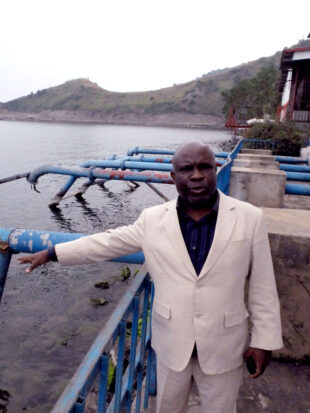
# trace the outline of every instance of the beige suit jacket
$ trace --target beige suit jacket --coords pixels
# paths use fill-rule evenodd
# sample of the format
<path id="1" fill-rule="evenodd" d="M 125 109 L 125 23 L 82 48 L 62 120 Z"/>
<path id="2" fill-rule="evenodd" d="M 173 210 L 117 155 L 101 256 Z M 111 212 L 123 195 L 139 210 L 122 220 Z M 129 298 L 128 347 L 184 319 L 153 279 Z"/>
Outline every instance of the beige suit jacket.
<path id="1" fill-rule="evenodd" d="M 59 262 L 64 265 L 68 265 L 99 262 L 142 250 L 145 256 L 146 264 L 155 285 L 155 295 L 152 316 L 152 345 L 160 359 L 175 371 L 182 371 L 189 361 L 195 342 L 197 347 L 200 366 L 206 374 L 215 374 L 228 371 L 243 363 L 242 355 L 249 344 L 248 324 L 251 328 L 250 345 L 261 349 L 272 350 L 282 347 L 281 326 L 279 305 L 267 232 L 265 226 L 262 211 L 258 208 L 220 193 L 218 216 L 213 243 L 206 261 L 199 275 L 196 274 L 185 245 L 179 225 L 175 200 L 167 203 L 144 210 L 140 217 L 134 224 L 82 238 L 72 242 L 56 245 L 56 252 Z M 247 308 L 245 304 L 245 285 L 249 276 Z"/>

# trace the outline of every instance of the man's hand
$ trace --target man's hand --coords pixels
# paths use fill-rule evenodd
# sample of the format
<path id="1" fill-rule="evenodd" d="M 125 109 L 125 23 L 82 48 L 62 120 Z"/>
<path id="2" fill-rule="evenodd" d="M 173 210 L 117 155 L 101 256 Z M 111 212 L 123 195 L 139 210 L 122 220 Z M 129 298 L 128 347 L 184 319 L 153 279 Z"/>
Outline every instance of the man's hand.
<path id="1" fill-rule="evenodd" d="M 257 378 L 261 375 L 262 375 L 265 369 L 268 365 L 270 363 L 271 357 L 272 352 L 268 350 L 265 350 L 252 347 L 249 347 L 244 354 L 244 356 L 245 362 L 250 356 L 254 359 L 256 366 L 256 373 L 249 376 L 253 378 Z"/>
<path id="2" fill-rule="evenodd" d="M 34 269 L 37 267 L 42 265 L 48 262 L 49 260 L 48 253 L 48 249 L 29 255 L 23 257 L 17 258 L 20 264 L 25 264 L 29 262 L 30 266 L 26 268 L 26 272 L 29 273 Z"/>

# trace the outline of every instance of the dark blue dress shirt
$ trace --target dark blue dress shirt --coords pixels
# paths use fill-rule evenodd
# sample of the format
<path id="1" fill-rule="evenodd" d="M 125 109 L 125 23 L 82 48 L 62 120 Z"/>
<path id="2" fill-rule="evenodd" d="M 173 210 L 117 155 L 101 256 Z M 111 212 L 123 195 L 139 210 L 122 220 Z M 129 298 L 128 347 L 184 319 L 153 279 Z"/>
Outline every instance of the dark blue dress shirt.
<path id="1" fill-rule="evenodd" d="M 218 211 L 218 193 L 217 190 L 214 198 L 214 202 L 210 213 L 202 218 L 198 221 L 193 220 L 185 211 L 184 207 L 182 204 L 182 200 L 179 196 L 177 204 L 177 209 L 180 227 L 190 258 L 198 276 L 206 260 L 213 241 Z"/>

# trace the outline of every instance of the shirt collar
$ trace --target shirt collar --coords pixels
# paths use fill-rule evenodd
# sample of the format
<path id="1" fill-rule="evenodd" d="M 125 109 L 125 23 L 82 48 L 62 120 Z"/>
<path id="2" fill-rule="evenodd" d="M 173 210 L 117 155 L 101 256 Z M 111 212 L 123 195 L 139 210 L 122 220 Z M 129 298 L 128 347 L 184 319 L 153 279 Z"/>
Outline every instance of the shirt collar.
<path id="1" fill-rule="evenodd" d="M 207 217 L 212 213 L 217 215 L 219 206 L 219 194 L 217 189 L 212 197 L 212 199 L 213 203 L 211 209 L 210 214 L 209 214 L 202 218 L 203 219 Z M 186 213 L 185 209 L 184 204 L 181 197 L 179 196 L 178 195 L 176 207 L 179 214 L 180 212 L 183 217 L 188 217 L 190 218 L 188 214 Z"/>

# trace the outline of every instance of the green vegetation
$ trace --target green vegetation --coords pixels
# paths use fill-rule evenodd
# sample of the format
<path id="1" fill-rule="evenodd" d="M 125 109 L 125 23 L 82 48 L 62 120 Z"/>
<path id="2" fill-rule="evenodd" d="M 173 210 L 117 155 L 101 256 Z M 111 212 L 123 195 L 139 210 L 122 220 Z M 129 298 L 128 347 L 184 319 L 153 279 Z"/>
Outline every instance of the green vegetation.
<path id="1" fill-rule="evenodd" d="M 253 127 L 247 130 L 245 137 L 249 139 L 255 139 L 270 140 L 274 142 L 274 147 L 273 154 L 278 155 L 299 156 L 300 152 L 300 148 L 305 144 L 307 139 L 305 134 L 300 131 L 293 123 L 280 123 L 268 122 L 254 125 Z"/>
<path id="2" fill-rule="evenodd" d="M 38 112 L 46 110 L 56 110 L 87 111 L 90 116 L 105 114 L 113 115 L 132 114 L 138 115 L 149 114 L 154 115 L 172 113 L 183 113 L 209 115 L 220 117 L 224 106 L 224 114 L 227 115 L 228 106 L 234 106 L 240 119 L 256 117 L 262 117 L 264 113 L 274 113 L 278 98 L 277 87 L 280 61 L 282 50 L 272 56 L 266 57 L 231 68 L 213 71 L 185 84 L 180 84 L 154 91 L 125 93 L 111 92 L 86 79 L 80 79 L 72 80 L 58 86 L 38 91 L 27 96 L 0 104 L 0 109 L 6 109 L 10 111 L 31 112 Z M 310 41 L 300 41 L 297 46 L 301 47 L 310 45 Z"/>
<path id="3" fill-rule="evenodd" d="M 263 118 L 264 114 L 275 115 L 279 97 L 278 86 L 279 77 L 280 73 L 278 69 L 273 66 L 266 66 L 259 71 L 255 77 L 239 81 L 234 87 L 229 90 L 221 91 L 225 101 L 223 109 L 223 113 L 227 116 L 230 107 L 234 107 L 240 120 L 245 120 L 253 118 Z"/>
<path id="4" fill-rule="evenodd" d="M 108 91 L 86 79 L 80 79 L 72 80 L 58 86 L 42 90 L 24 97 L 2 104 L 2 108 L 10 111 L 31 112 L 39 112 L 45 110 L 60 110 L 87 111 L 94 116 L 97 112 L 115 115 L 120 115 L 126 113 L 143 114 L 183 113 L 213 115 L 220 118 L 224 101 L 221 91 L 232 88 L 240 81 L 255 76 L 262 68 L 272 65 L 278 67 L 281 53 L 279 52 L 273 56 L 244 64 L 235 67 L 211 72 L 193 81 L 158 90 L 145 92 L 117 93 Z"/>
<path id="5" fill-rule="evenodd" d="M 90 300 L 94 306 L 100 306 L 105 305 L 109 302 L 104 298 L 90 298 Z"/>

